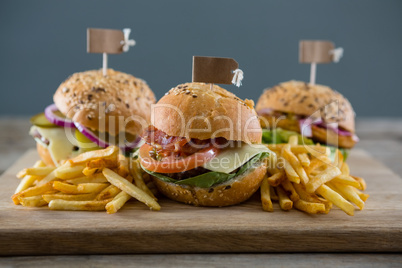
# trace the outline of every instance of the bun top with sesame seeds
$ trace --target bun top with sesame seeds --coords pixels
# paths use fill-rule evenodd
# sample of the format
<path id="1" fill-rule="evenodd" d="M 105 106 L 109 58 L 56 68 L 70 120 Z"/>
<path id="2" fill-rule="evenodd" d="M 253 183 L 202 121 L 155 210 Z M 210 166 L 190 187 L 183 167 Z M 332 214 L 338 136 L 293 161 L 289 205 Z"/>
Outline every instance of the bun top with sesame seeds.
<path id="1" fill-rule="evenodd" d="M 145 81 L 128 74 L 110 69 L 107 69 L 107 76 L 103 76 L 102 70 L 93 70 L 73 74 L 65 81 L 61 84 L 54 95 L 54 101 L 60 112 L 80 124 L 95 131 L 106 132 L 114 136 L 124 131 L 134 135 L 140 135 L 143 128 L 150 124 L 151 104 L 155 104 L 155 96 Z"/>
<path id="2" fill-rule="evenodd" d="M 340 93 L 326 86 L 320 85 L 311 85 L 307 83 L 298 81 L 287 81 L 268 89 L 266 89 L 257 102 L 256 110 L 260 111 L 268 108 L 276 111 L 306 116 L 316 116 L 318 114 L 322 119 L 326 123 L 338 122 L 339 126 L 353 133 L 355 132 L 355 113 L 349 101 Z"/>
<path id="3" fill-rule="evenodd" d="M 200 140 L 222 137 L 228 140 L 239 140 L 249 144 L 261 142 L 262 132 L 255 109 L 253 100 L 242 100 L 232 93 L 216 85 L 201 83 L 184 83 L 173 88 L 160 99 L 153 110 L 152 125 L 171 136 L 177 136 L 189 138 L 202 139 Z"/>

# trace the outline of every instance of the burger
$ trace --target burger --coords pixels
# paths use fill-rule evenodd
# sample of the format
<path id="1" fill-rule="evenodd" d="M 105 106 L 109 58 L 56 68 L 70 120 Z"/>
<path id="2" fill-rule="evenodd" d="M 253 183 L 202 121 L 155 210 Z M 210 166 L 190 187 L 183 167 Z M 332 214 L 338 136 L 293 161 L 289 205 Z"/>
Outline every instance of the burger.
<path id="1" fill-rule="evenodd" d="M 271 153 L 266 146 L 261 145 L 262 131 L 257 115 L 254 109 L 254 103 L 250 100 L 242 100 L 219 86 L 201 83 L 185 83 L 174 87 L 159 100 L 152 111 L 152 123 L 143 133 L 144 144 L 140 148 L 138 153 L 143 170 L 150 174 L 159 192 L 171 199 L 180 202 L 197 206 L 227 206 L 237 204 L 246 200 L 258 189 L 266 172 L 267 159 Z"/>
<path id="2" fill-rule="evenodd" d="M 280 143 L 287 142 L 290 136 L 297 134 L 299 137 L 299 143 L 304 144 L 309 144 L 318 143 L 329 146 L 332 152 L 338 147 L 344 155 L 344 159 L 346 159 L 349 149 L 353 148 L 358 141 L 355 131 L 355 113 L 349 101 L 342 95 L 338 92 L 326 86 L 320 85 L 312 85 L 304 82 L 296 81 L 287 81 L 264 91 L 257 103 L 256 109 L 260 117 L 261 124 L 264 129 L 263 138 L 263 143 Z"/>
<path id="3" fill-rule="evenodd" d="M 87 71 L 73 74 L 60 85 L 53 96 L 54 103 L 50 105 L 41 113 L 31 118 L 32 126 L 29 133 L 36 141 L 38 154 L 47 165 L 59 165 L 62 160 L 71 158 L 83 152 L 106 147 L 111 144 L 118 145 L 124 152 L 128 153 L 138 146 L 140 135 L 150 121 L 151 104 L 155 104 L 155 97 L 145 81 L 128 74 L 108 69 L 106 77 L 101 70 Z"/>

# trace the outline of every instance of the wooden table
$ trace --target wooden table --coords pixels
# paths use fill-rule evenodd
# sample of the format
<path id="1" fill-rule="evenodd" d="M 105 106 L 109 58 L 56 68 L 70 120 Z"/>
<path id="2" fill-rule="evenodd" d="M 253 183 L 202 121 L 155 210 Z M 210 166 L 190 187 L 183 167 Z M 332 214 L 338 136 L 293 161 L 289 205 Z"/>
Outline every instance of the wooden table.
<path id="1" fill-rule="evenodd" d="M 388 266 L 402 266 L 402 255 L 394 254 L 183 254 L 179 255 L 173 254 L 157 254 L 152 255 L 94 256 L 58 256 L 26 257 L 9 257 L 0 259 L 0 265 L 11 266 L 56 266 L 80 264 L 84 266 L 112 266 L 129 264 L 146 265 L 151 265 L 159 267 L 176 267 L 185 266 L 189 267 L 200 266 L 204 267 L 223 266 L 250 266 L 254 267 L 271 265 L 278 266 L 286 266 L 298 264 L 304 266 L 333 265 L 342 266 L 349 265 L 366 267 L 370 266 L 375 267 L 383 265 Z M 402 118 L 393 119 L 387 118 L 362 118 L 357 123 L 357 132 L 361 140 L 357 147 L 365 150 L 384 163 L 400 176 L 402 175 Z M 0 174 L 6 169 L 28 149 L 34 147 L 35 143 L 27 134 L 30 126 L 27 118 L 3 117 L 0 120 Z"/>

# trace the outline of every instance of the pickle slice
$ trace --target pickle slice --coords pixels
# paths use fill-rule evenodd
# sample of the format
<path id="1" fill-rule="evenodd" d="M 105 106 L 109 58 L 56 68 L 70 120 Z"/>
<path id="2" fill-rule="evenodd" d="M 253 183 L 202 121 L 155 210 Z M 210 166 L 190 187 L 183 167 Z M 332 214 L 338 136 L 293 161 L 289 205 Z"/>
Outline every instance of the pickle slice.
<path id="1" fill-rule="evenodd" d="M 30 121 L 33 125 L 44 128 L 51 128 L 60 127 L 48 121 L 44 113 L 41 113 L 36 115 L 32 117 L 31 117 Z"/>

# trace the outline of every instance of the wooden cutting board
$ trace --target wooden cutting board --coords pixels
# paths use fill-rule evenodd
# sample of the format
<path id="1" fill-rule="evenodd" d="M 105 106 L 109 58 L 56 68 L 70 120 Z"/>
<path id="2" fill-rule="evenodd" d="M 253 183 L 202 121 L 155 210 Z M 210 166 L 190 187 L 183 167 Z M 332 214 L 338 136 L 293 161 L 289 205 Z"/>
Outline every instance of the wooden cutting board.
<path id="1" fill-rule="evenodd" d="M 85 212 L 51 211 L 46 208 L 28 208 L 14 205 L 10 198 L 19 182 L 15 175 L 18 170 L 30 166 L 38 159 L 35 150 L 30 150 L 1 176 L 0 203 L 0 255 L 100 254 L 149 253 L 241 252 L 402 252 L 402 180 L 382 164 L 374 160 L 364 151 L 354 150 L 348 161 L 353 174 L 364 177 L 367 182 L 370 196 L 363 211 L 357 211 L 353 217 L 336 208 L 327 215 L 309 215 L 296 210 L 282 212 L 277 204 L 273 213 L 262 212 L 258 193 L 244 204 L 225 208 L 199 208 L 181 204 L 164 199 L 159 200 L 163 210 L 157 212 L 151 211 L 141 203 L 133 201 L 116 214 L 109 215 L 104 212 Z"/>

